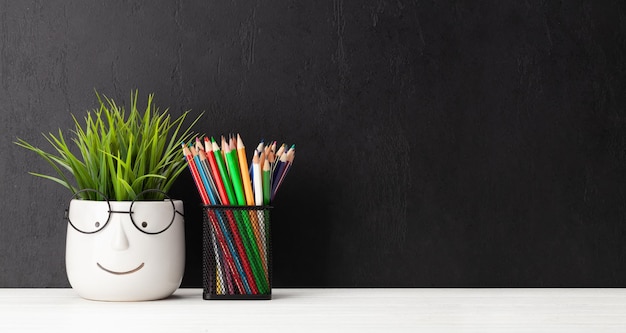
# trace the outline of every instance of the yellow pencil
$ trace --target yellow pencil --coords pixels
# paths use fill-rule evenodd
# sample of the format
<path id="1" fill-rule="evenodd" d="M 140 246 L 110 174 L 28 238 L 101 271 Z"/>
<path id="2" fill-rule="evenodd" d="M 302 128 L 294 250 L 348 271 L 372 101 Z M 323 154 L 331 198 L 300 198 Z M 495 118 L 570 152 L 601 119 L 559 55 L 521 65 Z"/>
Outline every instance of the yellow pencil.
<path id="1" fill-rule="evenodd" d="M 244 191 L 247 205 L 255 205 L 254 194 L 253 196 L 252 186 L 249 173 L 248 163 L 246 159 L 246 155 L 245 148 L 244 144 L 239 134 L 237 134 L 237 149 L 238 159 L 240 166 L 240 170 L 244 187 Z"/>

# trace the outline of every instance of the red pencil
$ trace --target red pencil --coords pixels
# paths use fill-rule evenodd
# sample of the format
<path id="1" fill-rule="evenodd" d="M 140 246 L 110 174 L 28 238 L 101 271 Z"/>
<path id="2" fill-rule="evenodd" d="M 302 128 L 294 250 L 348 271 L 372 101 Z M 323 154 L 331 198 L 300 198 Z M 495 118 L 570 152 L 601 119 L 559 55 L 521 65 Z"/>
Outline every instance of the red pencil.
<path id="1" fill-rule="evenodd" d="M 221 204 L 225 205 L 229 205 L 229 203 L 225 188 L 219 171 L 215 157 L 212 150 L 212 145 L 209 139 L 206 136 L 204 139 L 206 156 L 208 160 L 211 174 L 215 182 L 218 192 L 220 198 Z"/>

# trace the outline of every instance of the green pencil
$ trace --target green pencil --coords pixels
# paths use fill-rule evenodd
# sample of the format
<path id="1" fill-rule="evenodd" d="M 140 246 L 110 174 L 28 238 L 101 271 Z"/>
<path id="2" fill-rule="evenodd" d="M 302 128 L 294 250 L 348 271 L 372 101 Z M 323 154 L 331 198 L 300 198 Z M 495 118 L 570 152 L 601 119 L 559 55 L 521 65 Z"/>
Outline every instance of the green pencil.
<path id="1" fill-rule="evenodd" d="M 269 205 L 270 203 L 271 191 L 271 169 L 270 164 L 268 160 L 266 160 L 263 164 L 262 176 L 263 178 L 262 184 L 263 190 L 263 204 L 265 205 Z"/>
<path id="2" fill-rule="evenodd" d="M 238 205 L 243 206 L 247 204 L 238 160 L 236 148 L 234 147 L 234 143 L 231 137 L 230 144 L 226 142 L 226 139 L 222 137 L 222 142 L 223 150 L 230 175 L 235 193 L 237 202 Z M 231 204 L 235 204 L 232 201 Z"/>

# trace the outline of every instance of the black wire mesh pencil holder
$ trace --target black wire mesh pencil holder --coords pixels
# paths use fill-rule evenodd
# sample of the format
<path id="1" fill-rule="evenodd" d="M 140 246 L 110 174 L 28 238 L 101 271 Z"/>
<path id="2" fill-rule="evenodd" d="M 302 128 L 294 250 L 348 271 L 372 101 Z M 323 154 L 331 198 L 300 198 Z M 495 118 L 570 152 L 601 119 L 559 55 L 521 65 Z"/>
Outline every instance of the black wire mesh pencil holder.
<path id="1" fill-rule="evenodd" d="M 203 299 L 260 299 L 267 300 L 271 299 L 271 272 L 272 268 L 270 232 L 270 206 L 224 206 L 208 205 L 203 207 Z"/>

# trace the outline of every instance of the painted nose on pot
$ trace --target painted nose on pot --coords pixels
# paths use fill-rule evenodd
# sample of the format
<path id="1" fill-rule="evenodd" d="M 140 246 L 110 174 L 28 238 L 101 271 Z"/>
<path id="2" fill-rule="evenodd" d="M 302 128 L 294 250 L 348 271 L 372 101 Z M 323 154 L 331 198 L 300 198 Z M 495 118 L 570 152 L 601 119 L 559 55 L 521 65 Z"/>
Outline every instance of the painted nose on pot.
<path id="1" fill-rule="evenodd" d="M 115 228 L 113 232 L 112 241 L 112 247 L 114 250 L 121 251 L 127 250 L 129 247 L 129 242 L 123 227 L 121 219 L 115 219 L 114 224 Z"/>

